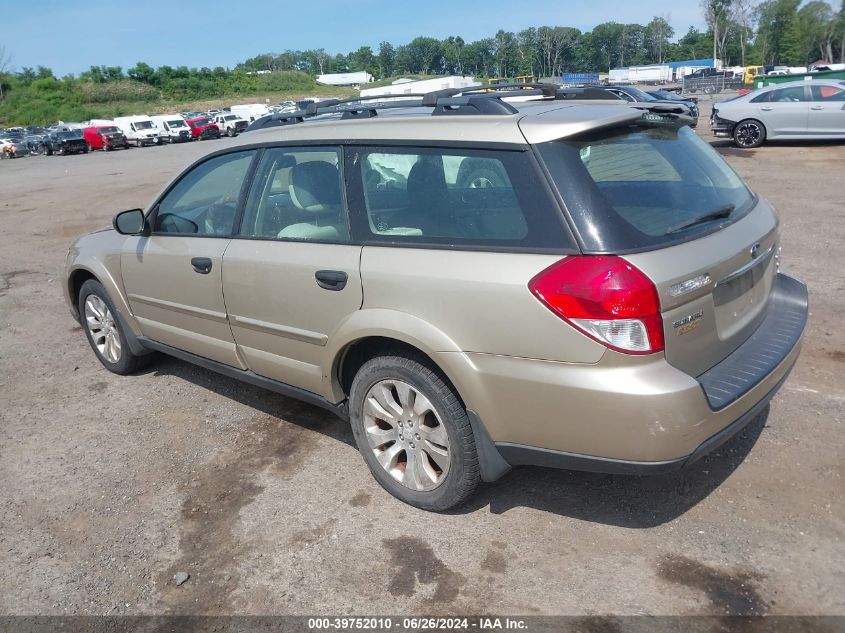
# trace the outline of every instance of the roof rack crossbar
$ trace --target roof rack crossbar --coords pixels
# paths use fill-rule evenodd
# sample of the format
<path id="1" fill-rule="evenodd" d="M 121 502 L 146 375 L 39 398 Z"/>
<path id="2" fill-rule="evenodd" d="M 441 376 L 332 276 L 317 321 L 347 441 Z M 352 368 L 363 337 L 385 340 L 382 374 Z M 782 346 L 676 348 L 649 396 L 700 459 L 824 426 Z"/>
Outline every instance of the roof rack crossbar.
<path id="1" fill-rule="evenodd" d="M 432 114 L 436 116 L 456 114 L 461 115 L 508 115 L 516 113 L 517 109 L 498 98 L 491 98 L 485 95 L 468 95 L 464 96 L 443 98 L 438 99 L 434 110 Z"/>
<path id="2" fill-rule="evenodd" d="M 338 106 L 348 104 L 369 101 L 377 101 L 403 99 L 411 99 L 424 97 L 426 93 L 406 93 L 404 94 L 396 94 L 376 95 L 360 96 L 343 99 L 331 99 L 318 102 L 313 102 L 308 104 L 305 109 L 305 113 L 309 116 L 330 111 Z"/>

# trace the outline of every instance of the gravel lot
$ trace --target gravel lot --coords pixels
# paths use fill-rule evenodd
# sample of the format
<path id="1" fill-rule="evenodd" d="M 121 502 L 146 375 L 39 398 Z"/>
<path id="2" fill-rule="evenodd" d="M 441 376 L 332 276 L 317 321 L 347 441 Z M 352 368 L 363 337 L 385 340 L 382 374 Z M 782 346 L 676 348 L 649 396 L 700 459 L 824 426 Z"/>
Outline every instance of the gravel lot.
<path id="1" fill-rule="evenodd" d="M 59 282 L 67 247 L 76 236 L 107 224 L 115 211 L 145 205 L 175 171 L 228 140 L 77 156 L 5 160 L 0 167 L 0 614 L 406 614 L 418 613 L 577 614 L 845 614 L 845 436 L 845 332 L 845 263 L 844 146 L 835 144 L 767 145 L 755 151 L 739 151 L 709 135 L 705 103 L 700 130 L 761 196 L 767 197 L 782 213 L 784 269 L 809 282 L 812 313 L 801 359 L 766 416 L 722 449 L 683 472 L 652 478 L 630 478 L 530 468 L 516 469 L 496 484 L 483 486 L 472 504 L 452 514 L 434 515 L 401 504 L 377 486 L 357 453 L 347 426 L 324 411 L 167 358 L 140 375 L 121 378 L 102 369 L 64 304 Z M 171 580 L 180 571 L 191 575 L 180 587 Z"/>

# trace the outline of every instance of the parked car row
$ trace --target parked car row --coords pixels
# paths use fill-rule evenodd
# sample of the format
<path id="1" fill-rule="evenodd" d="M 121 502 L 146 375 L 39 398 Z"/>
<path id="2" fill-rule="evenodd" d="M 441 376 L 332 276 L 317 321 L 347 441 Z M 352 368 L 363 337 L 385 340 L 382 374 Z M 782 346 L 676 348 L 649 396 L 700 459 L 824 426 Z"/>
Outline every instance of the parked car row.
<path id="1" fill-rule="evenodd" d="M 60 155 L 82 153 L 98 150 L 106 151 L 190 141 L 195 140 L 218 139 L 224 134 L 231 137 L 241 133 L 248 127 L 249 121 L 232 112 L 224 112 L 213 118 L 203 113 L 190 113 L 187 118 L 180 114 L 118 116 L 114 120 L 94 119 L 85 123 L 60 123 L 46 129 L 38 127 L 28 128 L 19 127 L 0 130 L 0 146 L 3 158 L 14 158 L 33 155 Z"/>
<path id="2" fill-rule="evenodd" d="M 263 104 L 259 103 L 234 105 L 227 108 L 154 115 L 137 115 L 118 117 L 112 120 L 94 119 L 84 123 L 68 123 L 60 122 L 48 128 L 35 126 L 0 129 L 0 158 L 15 158 L 25 156 L 82 153 L 99 150 L 103 151 L 184 142 L 195 140 L 218 139 L 222 136 L 234 137 L 245 131 L 250 124 L 259 118 L 272 114 L 297 110 L 321 98 L 314 98 L 297 102 L 285 101 L 278 104 Z"/>

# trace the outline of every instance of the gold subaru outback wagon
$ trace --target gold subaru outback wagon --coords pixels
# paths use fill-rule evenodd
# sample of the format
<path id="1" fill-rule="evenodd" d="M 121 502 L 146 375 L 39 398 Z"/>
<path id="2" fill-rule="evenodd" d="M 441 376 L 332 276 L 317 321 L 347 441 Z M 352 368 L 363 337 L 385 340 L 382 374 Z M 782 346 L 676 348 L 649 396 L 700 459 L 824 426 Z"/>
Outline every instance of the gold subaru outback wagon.
<path id="1" fill-rule="evenodd" d="M 729 439 L 762 410 L 784 382 L 798 355 L 807 316 L 807 287 L 778 270 L 778 219 L 770 204 L 756 195 L 688 125 L 689 118 L 662 105 L 573 105 L 545 84 L 441 92 L 374 102 L 322 102 L 303 111 L 260 118 L 241 136 L 193 164 L 171 182 L 149 206 L 116 214 L 112 228 L 81 237 L 69 250 L 64 288 L 72 314 L 81 322 L 97 358 L 113 373 L 130 374 L 164 353 L 330 410 L 350 423 L 360 452 L 378 483 L 404 502 L 430 510 L 446 510 L 468 499 L 480 481 L 494 481 L 513 466 L 529 464 L 614 473 L 656 473 L 682 467 Z"/>

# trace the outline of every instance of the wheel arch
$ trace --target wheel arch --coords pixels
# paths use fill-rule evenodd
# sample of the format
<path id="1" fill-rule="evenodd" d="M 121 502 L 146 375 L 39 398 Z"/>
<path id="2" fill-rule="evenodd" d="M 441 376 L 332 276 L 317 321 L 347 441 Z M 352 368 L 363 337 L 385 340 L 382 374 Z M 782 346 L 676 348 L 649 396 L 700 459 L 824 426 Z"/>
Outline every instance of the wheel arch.
<path id="1" fill-rule="evenodd" d="M 392 349 L 400 350 L 422 357 L 447 378 L 464 400 L 468 399 L 466 394 L 472 392 L 472 363 L 457 342 L 436 326 L 414 315 L 396 310 L 383 308 L 371 308 L 356 311 L 349 316 L 332 335 L 324 357 L 325 396 L 335 403 L 344 400 L 348 394 L 350 366 L 357 368 L 374 355 Z"/>
<path id="2" fill-rule="evenodd" d="M 427 344 L 418 341 L 410 342 L 406 334 L 394 332 L 392 336 L 387 333 L 376 335 L 365 335 L 348 342 L 338 350 L 332 369 L 333 386 L 344 399 L 348 397 L 355 374 L 367 361 L 377 356 L 390 353 L 409 356 L 418 360 L 439 374 L 453 390 L 466 410 L 474 436 L 482 482 L 494 482 L 512 468 L 498 451 L 486 427 L 478 414 L 466 400 L 465 393 L 479 393 L 471 361 L 462 353 L 442 353 L 426 351 Z"/>
<path id="3" fill-rule="evenodd" d="M 70 272 L 66 281 L 70 307 L 73 314 L 77 321 L 81 320 L 81 315 L 79 314 L 78 297 L 83 284 L 90 279 L 100 281 L 95 274 L 88 269 L 80 267 L 75 269 Z"/>

